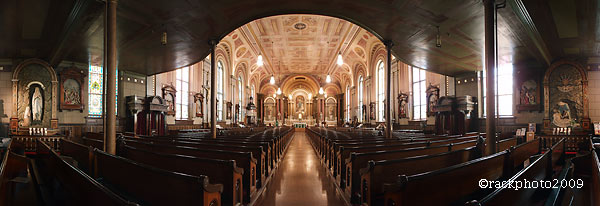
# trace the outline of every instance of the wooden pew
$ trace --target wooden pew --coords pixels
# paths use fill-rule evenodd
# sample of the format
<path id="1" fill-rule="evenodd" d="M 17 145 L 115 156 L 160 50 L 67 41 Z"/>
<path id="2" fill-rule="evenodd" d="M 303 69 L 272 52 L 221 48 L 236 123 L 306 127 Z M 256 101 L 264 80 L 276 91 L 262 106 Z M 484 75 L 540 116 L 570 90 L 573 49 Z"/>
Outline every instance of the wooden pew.
<path id="1" fill-rule="evenodd" d="M 442 145 L 431 147 L 421 147 L 386 151 L 382 151 L 359 153 L 352 153 L 350 158 L 345 160 L 346 169 L 342 173 L 345 178 L 340 184 L 345 184 L 344 189 L 346 196 L 357 201 L 357 197 L 361 191 L 360 187 L 361 181 L 360 169 L 366 167 L 369 161 L 375 161 L 397 159 L 443 153 L 451 151 L 464 149 L 476 146 L 478 140 L 473 140 L 455 144 Z"/>
<path id="2" fill-rule="evenodd" d="M 524 180 L 533 181 L 538 181 L 542 180 L 550 182 L 550 187 L 554 184 L 552 180 L 553 176 L 553 169 L 564 160 L 564 156 L 566 149 L 565 139 L 562 139 L 549 150 L 545 153 L 537 158 L 529 165 L 508 180 L 510 182 L 521 181 L 522 187 L 526 186 Z M 508 187 L 498 188 L 488 195 L 479 201 L 471 201 L 467 204 L 478 205 L 488 205 L 492 206 L 497 205 L 532 205 L 545 203 L 548 194 L 550 190 L 542 188 L 541 184 L 536 188 L 523 188 L 517 189 Z M 517 184 L 513 184 L 513 186 L 517 186 Z"/>
<path id="3" fill-rule="evenodd" d="M 188 143 L 211 144 L 229 145 L 238 146 L 245 146 L 262 147 L 263 151 L 267 158 L 271 162 L 267 164 L 272 166 L 276 163 L 275 160 L 278 157 L 273 154 L 277 153 L 270 145 L 269 143 L 265 142 L 252 142 L 246 141 L 224 140 L 205 139 L 191 138 L 167 138 L 169 139 L 161 138 L 136 138 L 124 137 L 125 139 L 137 141 L 149 140 L 153 142 L 160 143 L 166 143 L 170 144 L 175 143 Z"/>
<path id="4" fill-rule="evenodd" d="M 383 193 L 383 184 L 395 181 L 399 174 L 408 175 L 413 175 L 425 172 L 432 171 L 459 164 L 481 157 L 481 152 L 476 149 L 476 147 L 471 147 L 467 148 L 443 153 L 419 156 L 416 156 L 392 160 L 370 161 L 367 167 L 360 170 L 360 204 L 375 205 L 383 205 L 383 197 L 381 196 Z"/>
<path id="5" fill-rule="evenodd" d="M 84 172 L 89 175 L 93 175 L 93 166 L 94 161 L 93 152 L 93 147 L 84 145 L 65 139 L 60 139 L 60 149 L 61 147 L 60 154 L 62 156 L 68 156 L 72 158 L 77 161 L 78 165 L 76 167 L 80 169 Z"/>
<path id="6" fill-rule="evenodd" d="M 466 148 L 474 145 L 477 141 L 470 137 L 465 139 L 462 138 L 454 140 L 443 141 L 432 143 L 422 143 L 402 145 L 382 146 L 355 147 L 349 148 L 341 148 L 339 153 L 337 155 L 337 165 L 342 165 L 343 161 L 348 166 L 356 165 L 351 172 L 354 171 L 354 175 L 358 178 L 358 170 L 366 166 L 365 164 L 368 160 L 356 164 L 352 161 L 350 157 L 352 153 L 365 153 L 374 152 L 395 151 L 412 148 L 421 148 L 442 146 L 447 148 L 447 150 L 442 152 L 450 151 L 451 146 L 456 148 L 453 144 L 462 148 L 458 148 L 459 149 Z M 341 178 L 339 180 L 341 183 L 341 180 L 348 176 L 347 167 L 343 167 L 335 166 L 339 167 L 338 172 Z M 384 160 L 382 159 L 370 159 L 373 160 Z M 432 152 L 427 154 L 433 154 Z"/>
<path id="7" fill-rule="evenodd" d="M 105 184 L 127 196 L 137 200 L 144 205 L 199 205 L 210 206 L 221 205 L 221 194 L 223 190 L 223 185 L 219 184 L 210 184 L 208 177 L 203 175 L 195 176 L 170 171 L 157 168 L 106 153 L 97 149 L 94 149 L 95 177 L 100 179 Z"/>
<path id="8" fill-rule="evenodd" d="M 510 138 L 497 141 L 496 147 L 497 145 L 497 150 L 495 151 L 501 151 L 509 149 L 512 146 L 516 146 L 517 144 L 517 139 L 516 137 L 514 138 Z"/>
<path id="9" fill-rule="evenodd" d="M 190 147 L 199 149 L 218 150 L 240 152 L 251 152 L 253 157 L 255 157 L 257 162 L 256 161 L 257 168 L 262 169 L 257 171 L 256 177 L 269 176 L 269 165 L 266 157 L 263 151 L 262 147 L 230 146 L 232 145 L 214 144 L 199 143 L 189 142 L 158 142 L 139 140 L 125 139 L 121 141 L 124 145 L 129 145 L 133 147 L 145 147 L 147 143 L 159 145 L 164 145 L 177 146 Z"/>
<path id="10" fill-rule="evenodd" d="M 446 205 L 455 204 L 459 202 L 464 202 L 464 198 L 480 189 L 478 185 L 479 180 L 483 179 L 492 180 L 499 180 L 504 174 L 505 168 L 503 167 L 508 155 L 508 151 L 503 151 L 498 153 L 441 169 L 424 173 L 413 175 L 399 175 L 396 183 L 384 185 L 384 191 L 385 205 Z M 435 191 L 431 190 L 435 187 Z"/>
<path id="11" fill-rule="evenodd" d="M 64 160 L 45 143 L 41 141 L 37 141 L 37 149 L 38 149 L 36 157 L 37 168 L 44 170 L 43 174 L 47 174 L 50 181 L 46 180 L 46 185 L 52 185 L 52 182 L 58 182 L 63 189 L 64 187 L 66 197 L 60 201 L 57 205 L 85 205 L 96 206 L 119 205 L 137 205 L 139 204 L 127 200 L 104 186 L 80 170 L 76 168 Z"/>
<path id="12" fill-rule="evenodd" d="M 157 153 L 169 154 L 184 155 L 203 158 L 207 158 L 225 160 L 235 160 L 237 166 L 241 168 L 245 171 L 243 175 L 243 194 L 245 202 L 250 202 L 251 197 L 255 194 L 257 186 L 256 167 L 256 159 L 252 158 L 252 153 L 248 152 L 227 151 L 221 150 L 216 150 L 200 149 L 188 147 L 165 145 L 159 145 L 148 143 L 139 143 L 134 145 L 136 146 L 130 145 L 133 147 Z M 264 175 L 259 182 L 264 184 Z"/>
<path id="13" fill-rule="evenodd" d="M 384 184 L 384 191 L 385 205 L 440 205 L 461 204 L 468 200 L 473 198 L 477 199 L 492 191 L 488 188 L 480 189 L 479 182 L 482 178 L 491 181 L 501 180 L 499 178 L 509 178 L 517 171 L 516 168 L 533 155 L 541 153 L 541 139 L 537 139 L 532 141 L 524 143 L 513 148 L 488 156 L 480 158 L 456 165 L 437 170 L 419 174 L 411 175 L 399 175 L 396 183 Z M 443 192 L 432 193 L 427 191 L 429 187 L 423 187 L 422 185 L 435 186 L 436 189 Z"/>
<path id="14" fill-rule="evenodd" d="M 34 186 L 35 182 L 32 176 L 30 160 L 26 157 L 15 153 L 12 148 L 12 142 L 11 142 L 3 157 L 2 163 L 0 167 L 0 205 L 22 205 L 35 204 L 36 198 L 30 198 L 35 196 Z"/>
<path id="15" fill-rule="evenodd" d="M 203 158 L 181 155 L 167 154 L 157 153 L 139 149 L 124 144 L 121 151 L 121 156 L 128 159 L 141 163 L 151 165 L 163 169 L 197 176 L 201 175 L 205 175 L 211 178 L 216 183 L 223 184 L 223 191 L 221 201 L 223 205 L 239 205 L 243 203 L 243 182 L 242 177 L 244 170 L 237 167 L 234 160 L 222 160 Z"/>
<path id="16" fill-rule="evenodd" d="M 93 139 L 88 138 L 84 137 L 82 137 L 83 144 L 89 146 L 93 147 L 94 148 L 103 149 L 104 147 L 104 145 L 103 140 Z"/>

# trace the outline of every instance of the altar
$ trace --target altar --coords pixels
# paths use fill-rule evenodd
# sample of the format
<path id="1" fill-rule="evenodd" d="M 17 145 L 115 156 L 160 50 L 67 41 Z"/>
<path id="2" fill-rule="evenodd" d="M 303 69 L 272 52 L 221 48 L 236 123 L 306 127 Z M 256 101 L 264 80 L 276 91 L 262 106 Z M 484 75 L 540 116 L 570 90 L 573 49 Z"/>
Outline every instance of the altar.
<path id="1" fill-rule="evenodd" d="M 305 131 L 306 126 L 307 128 L 307 123 L 297 122 L 295 123 L 293 123 L 294 131 Z"/>

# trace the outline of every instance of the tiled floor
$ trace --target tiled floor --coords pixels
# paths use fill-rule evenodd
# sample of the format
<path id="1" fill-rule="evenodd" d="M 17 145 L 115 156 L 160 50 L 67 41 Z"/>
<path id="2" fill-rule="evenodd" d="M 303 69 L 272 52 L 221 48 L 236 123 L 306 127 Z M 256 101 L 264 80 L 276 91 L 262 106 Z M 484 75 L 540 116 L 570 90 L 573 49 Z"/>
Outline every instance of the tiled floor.
<path id="1" fill-rule="evenodd" d="M 270 206 L 274 205 L 281 206 L 309 206 L 344 205 L 343 201 L 336 191 L 334 183 L 330 181 L 326 169 L 321 166 L 320 162 L 307 137 L 304 132 L 296 132 L 294 137 L 280 166 L 274 175 L 265 192 L 261 200 L 259 200 L 257 205 Z"/>

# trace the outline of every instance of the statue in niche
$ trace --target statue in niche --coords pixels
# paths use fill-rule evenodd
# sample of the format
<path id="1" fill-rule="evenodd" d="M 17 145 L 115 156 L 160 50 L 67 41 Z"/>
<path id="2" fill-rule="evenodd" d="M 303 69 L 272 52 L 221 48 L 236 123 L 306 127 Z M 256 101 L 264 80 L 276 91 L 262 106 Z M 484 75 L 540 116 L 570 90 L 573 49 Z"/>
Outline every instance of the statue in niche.
<path id="1" fill-rule="evenodd" d="M 43 98 L 41 93 L 39 87 L 35 87 L 35 90 L 32 97 L 31 104 L 32 111 L 33 121 L 40 121 L 42 120 L 43 106 Z"/>

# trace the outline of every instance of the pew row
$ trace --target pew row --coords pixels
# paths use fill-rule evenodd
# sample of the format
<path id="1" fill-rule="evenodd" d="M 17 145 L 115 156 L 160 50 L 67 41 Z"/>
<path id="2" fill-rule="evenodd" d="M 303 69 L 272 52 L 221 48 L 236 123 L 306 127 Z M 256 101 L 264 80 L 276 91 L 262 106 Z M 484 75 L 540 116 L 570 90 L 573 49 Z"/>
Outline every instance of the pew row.
<path id="1" fill-rule="evenodd" d="M 37 153 L 35 158 L 37 167 L 43 175 L 46 187 L 57 184 L 61 186 L 64 190 L 64 198 L 56 198 L 58 205 L 85 205 L 96 206 L 119 205 L 139 205 L 139 204 L 125 199 L 100 183 L 71 164 L 66 161 L 61 157 L 45 143 L 41 141 L 37 141 Z"/>
<path id="2" fill-rule="evenodd" d="M 157 153 L 132 147 L 125 144 L 120 150 L 120 156 L 131 160 L 137 162 L 149 165 L 166 170 L 197 176 L 204 175 L 210 177 L 214 182 L 223 184 L 223 191 L 221 201 L 223 205 L 239 205 L 243 204 L 243 183 L 242 176 L 244 172 L 241 168 L 237 167 L 235 160 L 221 160 L 195 157 L 182 155 Z"/>
<path id="3" fill-rule="evenodd" d="M 477 199 L 484 196 L 493 190 L 489 188 L 480 188 L 479 181 L 483 179 L 490 181 L 495 181 L 507 179 L 518 171 L 519 165 L 524 164 L 519 160 L 525 160 L 534 155 L 541 153 L 541 139 L 537 139 L 521 145 L 513 150 L 511 149 L 456 165 L 428 172 L 412 175 L 399 175 L 395 183 L 384 184 L 384 191 L 385 205 L 451 205 L 462 204 L 470 199 Z M 437 190 L 445 192 L 431 192 L 429 187 L 435 187 Z M 537 150 L 531 150 L 531 147 L 537 148 Z M 552 153 L 547 153 L 546 156 L 552 155 Z"/>

